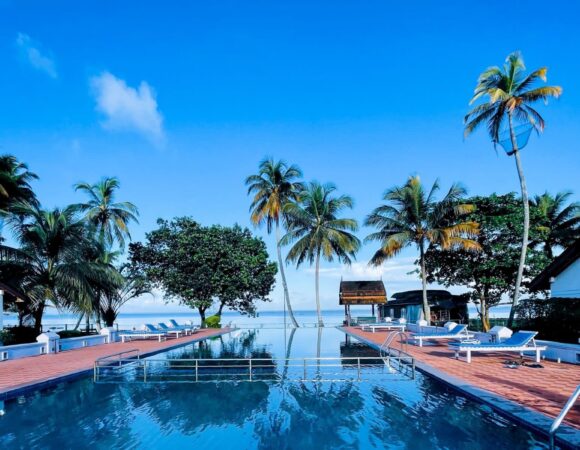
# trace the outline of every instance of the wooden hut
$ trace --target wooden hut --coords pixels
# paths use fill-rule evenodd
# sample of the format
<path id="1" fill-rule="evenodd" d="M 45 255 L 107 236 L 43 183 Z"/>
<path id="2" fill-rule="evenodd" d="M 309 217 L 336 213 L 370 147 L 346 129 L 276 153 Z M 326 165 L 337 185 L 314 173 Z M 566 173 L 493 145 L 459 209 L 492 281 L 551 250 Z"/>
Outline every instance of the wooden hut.
<path id="1" fill-rule="evenodd" d="M 345 318 L 350 325 L 351 321 L 350 305 L 370 305 L 372 309 L 372 319 L 369 316 L 369 320 L 374 320 L 375 312 L 375 305 L 381 305 L 387 302 L 386 290 L 382 280 L 374 281 L 345 281 L 341 280 L 339 295 L 339 304 L 345 306 Z"/>

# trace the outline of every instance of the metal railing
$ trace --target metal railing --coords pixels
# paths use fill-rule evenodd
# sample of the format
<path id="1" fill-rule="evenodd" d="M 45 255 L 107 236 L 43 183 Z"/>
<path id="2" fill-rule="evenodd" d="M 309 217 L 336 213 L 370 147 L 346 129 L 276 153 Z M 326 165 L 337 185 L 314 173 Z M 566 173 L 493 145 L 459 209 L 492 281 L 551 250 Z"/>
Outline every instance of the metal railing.
<path id="1" fill-rule="evenodd" d="M 560 413 L 554 421 L 549 431 L 550 445 L 550 449 L 555 449 L 555 435 L 563 420 L 572 407 L 580 396 L 580 385 L 578 385 L 564 406 Z"/>
<path id="2" fill-rule="evenodd" d="M 258 381 L 273 382 L 282 381 L 319 382 L 364 381 L 388 375 L 390 379 L 395 379 L 394 374 L 402 375 L 401 379 L 414 378 L 414 359 L 402 353 L 397 356 L 389 355 L 388 359 L 374 356 L 286 358 L 275 360 L 271 358 L 228 358 L 170 359 L 140 358 L 138 353 L 126 359 L 120 353 L 95 360 L 94 371 L 94 382 L 99 383 L 188 383 L 238 381 L 254 382 Z"/>

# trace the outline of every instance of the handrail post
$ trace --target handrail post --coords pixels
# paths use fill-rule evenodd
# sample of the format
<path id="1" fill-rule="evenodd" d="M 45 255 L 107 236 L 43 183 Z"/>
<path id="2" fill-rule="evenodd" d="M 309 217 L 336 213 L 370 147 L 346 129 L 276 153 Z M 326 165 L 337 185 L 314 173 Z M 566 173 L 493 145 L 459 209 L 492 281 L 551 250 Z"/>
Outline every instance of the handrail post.
<path id="1" fill-rule="evenodd" d="M 250 357 L 249 362 L 249 380 L 252 381 L 252 360 Z"/>
<path id="2" fill-rule="evenodd" d="M 361 372 L 360 357 L 357 358 L 358 372 L 358 380 L 360 383 L 361 379 Z"/>
<path id="3" fill-rule="evenodd" d="M 580 385 L 578 385 L 575 390 L 569 398 L 560 413 L 554 421 L 549 431 L 550 443 L 550 449 L 554 449 L 555 439 L 555 434 L 561 423 L 580 395 Z"/>
<path id="4" fill-rule="evenodd" d="M 195 381 L 198 382 L 198 359 L 195 359 Z"/>
<path id="5" fill-rule="evenodd" d="M 146 382 L 147 380 L 147 360 L 143 360 L 143 371 L 144 369 L 143 376 L 143 381 Z"/>
<path id="6" fill-rule="evenodd" d="M 306 360 L 304 357 L 303 361 L 304 369 L 304 381 L 306 381 L 307 377 L 307 371 Z"/>

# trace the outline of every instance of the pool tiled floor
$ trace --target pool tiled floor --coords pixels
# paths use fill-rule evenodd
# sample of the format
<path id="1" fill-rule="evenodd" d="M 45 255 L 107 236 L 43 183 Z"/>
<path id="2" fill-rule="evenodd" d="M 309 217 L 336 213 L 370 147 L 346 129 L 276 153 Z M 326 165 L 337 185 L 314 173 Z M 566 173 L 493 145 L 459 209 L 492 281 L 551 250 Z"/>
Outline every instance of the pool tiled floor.
<path id="1" fill-rule="evenodd" d="M 519 355 L 515 353 L 473 354 L 471 364 L 466 363 L 464 359 L 455 360 L 453 351 L 445 343 L 431 344 L 421 347 L 409 344 L 406 351 L 412 355 L 415 359 L 432 367 L 439 371 L 479 388 L 483 389 L 553 418 L 557 416 L 569 397 L 580 383 L 580 365 L 542 361 L 543 368 L 532 368 L 523 366 L 513 369 L 505 367 L 504 360 L 519 360 Z M 385 341 L 386 332 L 364 332 L 359 328 L 346 326 L 345 331 L 380 345 Z M 576 403 L 567 416 L 564 422 L 580 430 L 580 404 Z M 525 359 L 529 362 L 534 362 L 529 358 Z"/>
<path id="2" fill-rule="evenodd" d="M 153 353 L 165 349 L 229 332 L 229 329 L 207 329 L 199 331 L 193 335 L 177 339 L 171 338 L 161 342 L 155 339 L 145 340 L 137 340 L 125 343 L 114 343 L 72 350 L 59 353 L 4 361 L 0 362 L 0 398 L 10 392 L 72 375 L 92 369 L 96 359 L 119 352 L 136 349 L 142 354 Z"/>

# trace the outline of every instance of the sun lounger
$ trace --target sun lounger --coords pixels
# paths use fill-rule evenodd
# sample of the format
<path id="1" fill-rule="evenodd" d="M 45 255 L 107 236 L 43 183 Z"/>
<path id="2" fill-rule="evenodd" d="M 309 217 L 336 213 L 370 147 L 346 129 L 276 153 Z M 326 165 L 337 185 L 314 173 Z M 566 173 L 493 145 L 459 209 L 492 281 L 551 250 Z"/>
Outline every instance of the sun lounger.
<path id="1" fill-rule="evenodd" d="M 481 343 L 477 344 L 473 343 L 451 343 L 450 347 L 454 349 L 456 358 L 459 358 L 459 352 L 466 352 L 466 359 L 469 364 L 471 361 L 471 352 L 519 352 L 522 356 L 526 352 L 535 352 L 535 362 L 539 364 L 540 360 L 541 352 L 546 350 L 547 346 L 537 346 L 534 339 L 538 332 L 531 331 L 518 331 L 512 335 L 509 339 L 499 343 Z"/>
<path id="2" fill-rule="evenodd" d="M 379 331 L 387 330 L 385 331 L 394 330 L 398 330 L 405 331 L 406 325 L 406 320 L 402 319 L 398 321 L 391 321 L 389 317 L 389 320 L 385 322 L 372 324 L 366 324 L 361 326 L 361 331 L 370 331 L 374 333 L 378 330 Z"/>
<path id="3" fill-rule="evenodd" d="M 198 328 L 192 325 L 179 325 L 175 320 L 171 319 L 164 325 L 166 325 L 171 329 L 179 330 L 183 330 L 192 334 L 196 332 Z"/>
<path id="4" fill-rule="evenodd" d="M 172 335 L 176 338 L 178 338 L 182 335 L 185 335 L 185 331 L 180 329 L 176 330 L 166 329 L 158 327 L 157 328 L 151 324 L 144 324 L 143 328 L 147 331 L 152 332 L 162 332 L 168 335 Z"/>
<path id="5" fill-rule="evenodd" d="M 447 330 L 439 333 L 415 333 L 411 338 L 411 340 L 419 341 L 419 347 L 423 347 L 423 340 L 435 340 L 468 339 L 473 338 L 474 335 L 467 330 L 467 325 L 455 325 L 451 330 L 445 329 Z"/>
<path id="6" fill-rule="evenodd" d="M 163 332 L 159 331 L 154 332 L 141 330 L 142 331 L 124 331 L 119 333 L 119 337 L 120 336 L 123 343 L 129 341 L 130 341 L 134 338 L 140 339 L 145 339 L 153 337 L 158 338 L 159 342 L 161 342 L 166 339 L 167 334 Z"/>

